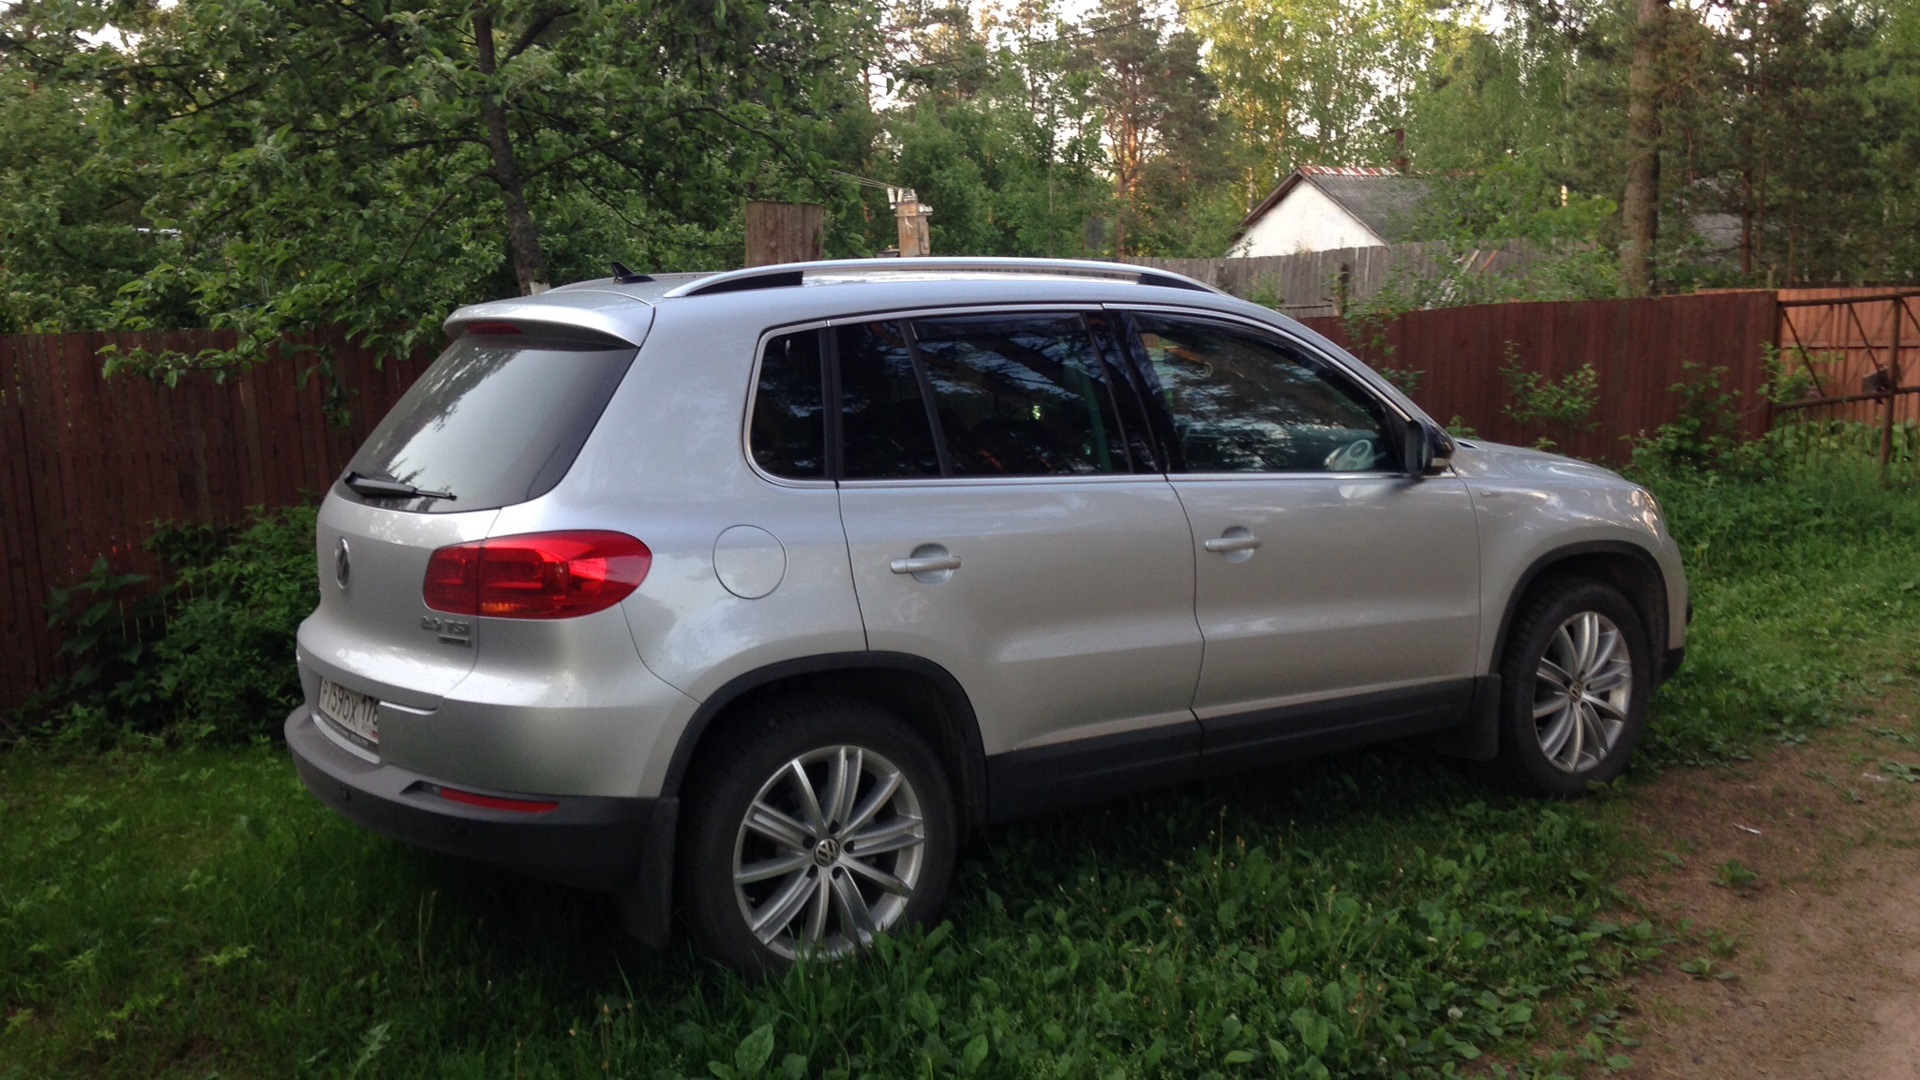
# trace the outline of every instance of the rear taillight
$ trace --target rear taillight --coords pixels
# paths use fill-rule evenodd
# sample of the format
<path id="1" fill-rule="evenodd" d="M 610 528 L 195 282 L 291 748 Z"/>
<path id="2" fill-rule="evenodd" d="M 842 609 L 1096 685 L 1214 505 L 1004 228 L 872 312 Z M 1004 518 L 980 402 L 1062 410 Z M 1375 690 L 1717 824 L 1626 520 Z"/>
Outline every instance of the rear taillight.
<path id="1" fill-rule="evenodd" d="M 650 569 L 651 553 L 644 543 L 626 534 L 602 531 L 568 531 L 502 537 L 435 550 L 427 567 L 423 589 L 425 604 L 433 610 L 473 616 L 537 619 L 567 618 L 594 613 L 619 603 L 641 584 Z"/>

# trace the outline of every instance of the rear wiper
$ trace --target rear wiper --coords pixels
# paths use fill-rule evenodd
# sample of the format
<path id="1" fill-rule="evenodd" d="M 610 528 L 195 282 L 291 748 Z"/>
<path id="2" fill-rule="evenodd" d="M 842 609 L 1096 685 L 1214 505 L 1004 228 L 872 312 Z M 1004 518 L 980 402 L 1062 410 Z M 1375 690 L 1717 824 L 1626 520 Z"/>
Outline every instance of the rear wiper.
<path id="1" fill-rule="evenodd" d="M 356 492 L 367 497 L 386 497 L 425 498 L 454 500 L 455 496 L 451 492 L 424 490 L 408 483 L 383 478 L 367 476 L 349 471 L 344 482 Z"/>

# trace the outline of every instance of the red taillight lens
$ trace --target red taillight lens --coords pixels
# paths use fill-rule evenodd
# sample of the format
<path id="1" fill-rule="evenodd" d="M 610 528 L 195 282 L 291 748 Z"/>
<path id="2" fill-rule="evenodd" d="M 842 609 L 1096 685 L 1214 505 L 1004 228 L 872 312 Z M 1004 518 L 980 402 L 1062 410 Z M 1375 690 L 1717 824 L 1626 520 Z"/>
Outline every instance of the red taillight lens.
<path id="1" fill-rule="evenodd" d="M 424 602 L 430 609 L 471 615 L 477 613 L 479 569 L 482 542 L 442 548 L 434 552 L 427 567 L 423 589 Z"/>
<path id="2" fill-rule="evenodd" d="M 459 614 L 505 618 L 554 619 L 591 614 L 615 605 L 632 593 L 644 580 L 651 566 L 651 552 L 641 541 L 621 533 L 598 531 L 571 531 L 503 537 L 438 549 L 430 559 L 423 587 L 423 598 L 430 609 Z"/>

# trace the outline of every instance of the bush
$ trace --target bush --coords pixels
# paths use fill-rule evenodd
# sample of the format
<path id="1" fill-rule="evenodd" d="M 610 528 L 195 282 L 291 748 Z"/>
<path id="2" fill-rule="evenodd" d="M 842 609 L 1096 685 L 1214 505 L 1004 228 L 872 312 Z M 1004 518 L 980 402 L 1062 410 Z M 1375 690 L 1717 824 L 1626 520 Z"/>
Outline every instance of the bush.
<path id="1" fill-rule="evenodd" d="M 178 733 L 194 738 L 213 736 L 238 739 L 272 733 L 301 697 L 294 655 L 296 627 L 319 603 L 314 551 L 315 511 L 309 507 L 262 513 L 211 561 L 179 571 L 177 588 L 190 598 L 178 606 L 155 650 L 160 662 L 159 679 Z"/>
<path id="2" fill-rule="evenodd" d="M 130 736 L 235 740 L 272 733 L 301 696 L 293 657 L 296 626 L 318 603 L 314 550 L 315 511 L 309 507 L 269 511 L 255 508 L 251 522 L 236 533 L 203 525 L 160 528 L 144 545 L 168 566 L 170 579 L 156 586 L 143 574 L 115 574 L 104 557 L 75 586 L 51 591 L 49 624 L 63 638 L 59 654 L 70 671 L 20 708 L 13 727 L 21 736 L 100 743 Z"/>

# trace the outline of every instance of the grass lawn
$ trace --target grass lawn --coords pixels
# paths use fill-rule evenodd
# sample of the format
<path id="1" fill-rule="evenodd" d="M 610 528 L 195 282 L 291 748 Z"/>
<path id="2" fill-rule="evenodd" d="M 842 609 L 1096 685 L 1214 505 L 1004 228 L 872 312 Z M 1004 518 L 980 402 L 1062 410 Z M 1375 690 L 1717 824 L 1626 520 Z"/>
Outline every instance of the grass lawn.
<path id="1" fill-rule="evenodd" d="M 305 796 L 280 746 L 125 748 L 100 755 L 37 745 L 0 754 L 0 1077 L 311 1076 L 1086 1076 L 1547 1074 L 1625 1065 L 1633 1050 L 1618 1033 L 1620 971 L 1660 950 L 1672 931 L 1644 920 L 1610 882 L 1637 853 L 1617 822 L 1635 780 L 1581 804 L 1551 805 L 1508 797 L 1410 747 L 1348 755 L 988 831 L 965 853 L 946 924 L 926 936 L 884 944 L 870 961 L 750 985 L 703 962 L 683 942 L 660 954 L 623 940 L 609 901 L 417 852 L 358 830 Z M 1831 472 L 1765 485 L 1684 479 L 1659 489 L 1688 556 L 1699 611 L 1687 670 L 1656 698 L 1653 734 L 1638 773 L 1737 757 L 1761 740 L 1793 741 L 1877 687 L 1918 676 L 1913 626 L 1920 625 L 1920 496 Z"/>

